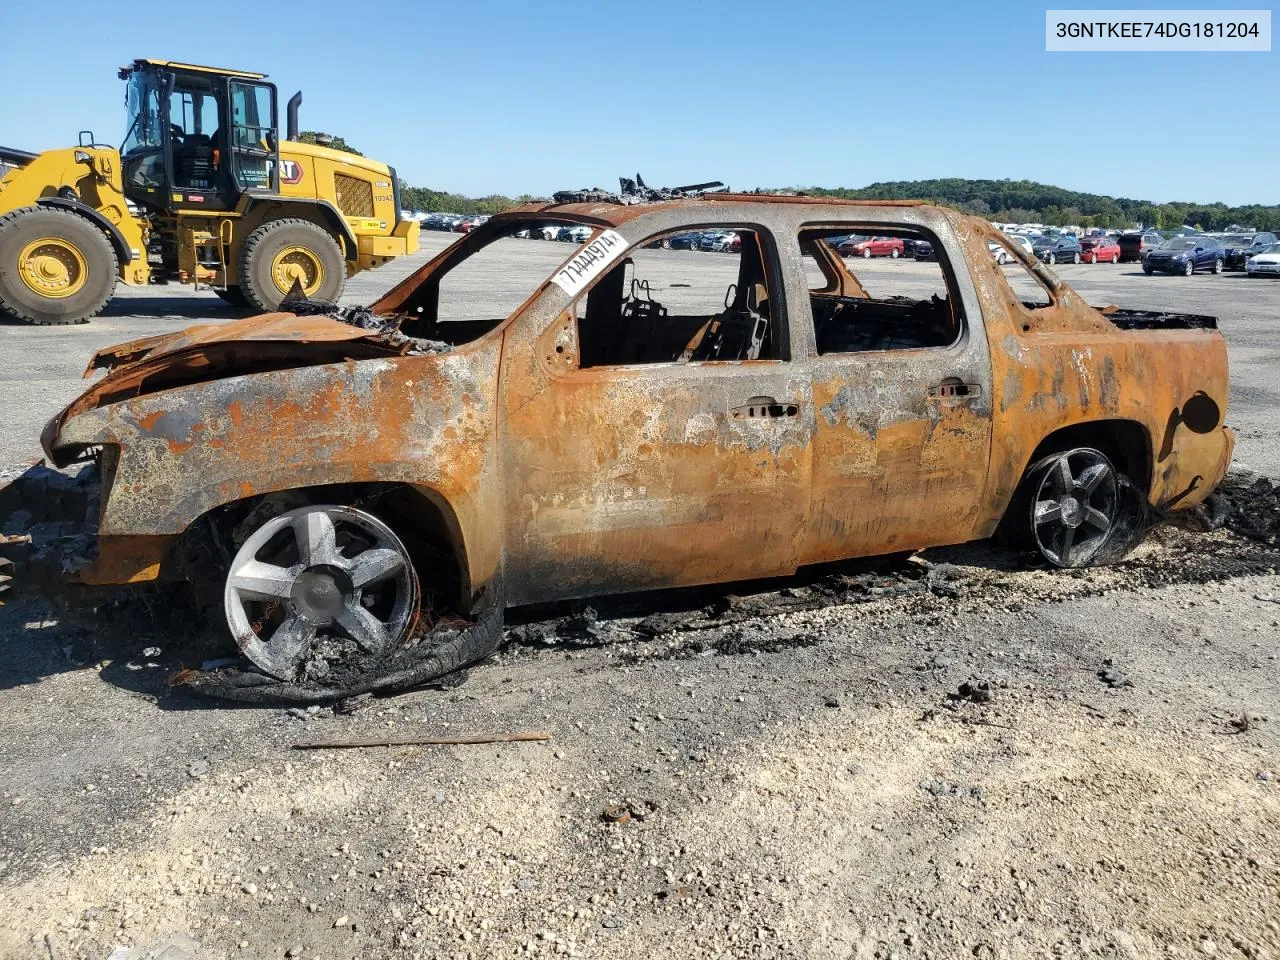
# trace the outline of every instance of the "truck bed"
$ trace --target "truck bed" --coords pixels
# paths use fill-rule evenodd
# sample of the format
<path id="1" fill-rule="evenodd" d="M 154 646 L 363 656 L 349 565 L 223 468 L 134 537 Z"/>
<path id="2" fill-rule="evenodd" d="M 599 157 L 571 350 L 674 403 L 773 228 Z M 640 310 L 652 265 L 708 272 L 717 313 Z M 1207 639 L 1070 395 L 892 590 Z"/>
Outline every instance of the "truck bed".
<path id="1" fill-rule="evenodd" d="M 1123 330 L 1215 329 L 1219 326 L 1216 317 L 1149 310 L 1138 310 L 1111 308 L 1098 308 L 1114 325 Z"/>

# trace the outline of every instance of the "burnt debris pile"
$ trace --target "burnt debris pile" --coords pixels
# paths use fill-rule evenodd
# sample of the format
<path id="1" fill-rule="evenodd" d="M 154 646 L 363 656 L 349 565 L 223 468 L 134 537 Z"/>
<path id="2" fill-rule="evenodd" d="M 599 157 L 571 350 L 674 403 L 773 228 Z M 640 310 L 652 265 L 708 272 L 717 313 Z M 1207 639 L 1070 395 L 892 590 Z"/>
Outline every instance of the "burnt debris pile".
<path id="1" fill-rule="evenodd" d="M 1230 473 L 1217 492 L 1224 515 L 1224 526 L 1243 537 L 1272 546 L 1280 546 L 1280 485 L 1265 477 L 1236 473 Z"/>

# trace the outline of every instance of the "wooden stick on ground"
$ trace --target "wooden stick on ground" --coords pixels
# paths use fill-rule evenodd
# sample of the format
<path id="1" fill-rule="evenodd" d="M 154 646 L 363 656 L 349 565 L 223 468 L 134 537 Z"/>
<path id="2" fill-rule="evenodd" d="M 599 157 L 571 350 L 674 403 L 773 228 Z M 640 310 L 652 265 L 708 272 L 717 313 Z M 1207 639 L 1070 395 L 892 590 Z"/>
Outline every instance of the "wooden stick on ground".
<path id="1" fill-rule="evenodd" d="M 551 733 L 538 731 L 522 731 L 510 733 L 486 734 L 443 738 L 403 737 L 367 740 L 305 741 L 293 744 L 294 750 L 339 749 L 417 745 L 462 745 L 515 742 L 545 741 L 551 739 Z"/>

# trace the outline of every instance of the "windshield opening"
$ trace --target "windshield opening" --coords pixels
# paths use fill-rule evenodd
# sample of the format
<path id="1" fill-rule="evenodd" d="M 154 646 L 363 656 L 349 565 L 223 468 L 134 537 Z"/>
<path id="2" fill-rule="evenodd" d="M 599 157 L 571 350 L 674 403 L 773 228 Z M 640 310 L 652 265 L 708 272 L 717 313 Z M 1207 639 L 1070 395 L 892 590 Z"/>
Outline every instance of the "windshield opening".
<path id="1" fill-rule="evenodd" d="M 1182 237 L 1167 240 L 1162 246 L 1163 249 L 1175 251 L 1187 250 L 1192 248 L 1196 245 L 1196 240 L 1192 238 Z"/>
<path id="2" fill-rule="evenodd" d="M 399 303 L 390 309 L 407 317 L 401 328 L 406 335 L 442 340 L 455 345 L 477 339 L 506 320 L 595 233 L 595 228 L 566 220 L 520 220 L 508 221 L 493 233 L 488 233 L 473 247 L 474 240 L 465 237 L 447 251 L 442 260 L 405 282 L 414 288 L 400 301 L 400 288 L 391 291 L 384 299 Z"/>

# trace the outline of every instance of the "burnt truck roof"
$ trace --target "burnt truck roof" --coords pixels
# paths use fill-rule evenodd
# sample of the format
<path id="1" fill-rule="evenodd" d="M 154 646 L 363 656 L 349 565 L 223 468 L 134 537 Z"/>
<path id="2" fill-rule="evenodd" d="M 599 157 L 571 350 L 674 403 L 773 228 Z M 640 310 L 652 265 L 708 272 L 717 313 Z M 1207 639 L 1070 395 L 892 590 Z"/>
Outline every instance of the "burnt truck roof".
<path id="1" fill-rule="evenodd" d="M 692 211 L 709 209 L 718 204 L 731 203 L 826 206 L 860 208 L 886 208 L 919 207 L 941 208 L 922 200 L 862 200 L 813 196 L 718 192 L 695 197 L 625 204 L 606 202 L 532 202 L 496 215 L 492 219 L 524 219 L 540 217 L 571 219 L 617 226 L 643 215 L 675 210 Z"/>

